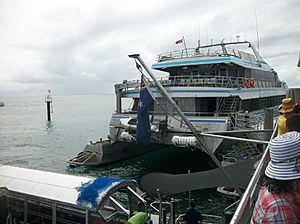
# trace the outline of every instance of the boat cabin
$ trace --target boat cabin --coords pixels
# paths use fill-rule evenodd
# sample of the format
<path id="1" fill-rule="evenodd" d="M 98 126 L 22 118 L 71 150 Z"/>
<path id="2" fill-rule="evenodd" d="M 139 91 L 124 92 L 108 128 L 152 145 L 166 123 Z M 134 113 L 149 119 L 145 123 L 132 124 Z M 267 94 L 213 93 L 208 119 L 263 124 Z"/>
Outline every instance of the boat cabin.
<path id="1" fill-rule="evenodd" d="M 152 69 L 158 70 L 166 73 L 166 76 L 158 79 L 184 113 L 188 116 L 216 116 L 239 112 L 249 112 L 279 105 L 285 94 L 286 87 L 284 83 L 280 81 L 277 74 L 261 57 L 250 42 L 234 42 L 232 43 L 223 43 L 186 49 L 165 53 L 158 56 L 157 63 L 152 65 Z M 116 85 L 117 101 L 117 108 L 116 112 L 120 113 L 121 98 L 132 98 L 134 101 L 131 108 L 125 112 L 133 114 L 137 112 L 139 100 L 139 81 L 128 82 L 124 80 L 123 84 Z M 148 86 L 152 88 L 153 93 L 156 97 L 156 101 L 148 109 L 150 114 L 163 114 L 165 110 L 170 114 L 175 114 L 172 107 L 168 105 L 167 100 L 159 95 L 155 89 L 155 85 L 149 81 Z M 236 50 L 229 46 L 233 46 L 245 45 L 251 52 Z"/>

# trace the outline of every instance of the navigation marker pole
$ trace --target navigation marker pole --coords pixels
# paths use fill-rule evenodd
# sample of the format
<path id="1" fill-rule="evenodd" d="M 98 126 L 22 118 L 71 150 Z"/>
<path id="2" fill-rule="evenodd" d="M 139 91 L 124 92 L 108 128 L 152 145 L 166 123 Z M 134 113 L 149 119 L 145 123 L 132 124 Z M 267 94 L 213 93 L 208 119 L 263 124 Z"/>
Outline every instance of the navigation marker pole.
<path id="1" fill-rule="evenodd" d="M 51 89 L 48 89 L 48 94 L 46 98 L 45 96 L 45 101 L 47 105 L 47 120 L 50 121 L 51 121 L 51 111 L 50 107 L 51 109 L 52 100 L 51 93 Z"/>

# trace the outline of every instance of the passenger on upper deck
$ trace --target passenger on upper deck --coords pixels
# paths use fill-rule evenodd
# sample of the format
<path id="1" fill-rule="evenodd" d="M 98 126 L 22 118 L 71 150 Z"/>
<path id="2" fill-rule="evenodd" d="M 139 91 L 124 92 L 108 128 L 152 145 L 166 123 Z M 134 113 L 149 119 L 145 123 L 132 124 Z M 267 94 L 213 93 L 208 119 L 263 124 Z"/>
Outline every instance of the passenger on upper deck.
<path id="1" fill-rule="evenodd" d="M 286 98 L 282 100 L 282 103 L 279 107 L 278 111 L 281 115 L 278 119 L 278 129 L 277 136 L 279 136 L 285 133 L 286 123 L 286 118 L 293 112 L 294 106 L 294 101 L 290 98 Z"/>
<path id="2" fill-rule="evenodd" d="M 265 175 L 253 213 L 251 221 L 253 223 L 281 223 L 294 224 L 300 222 L 300 196 L 299 192 L 300 182 L 300 133 L 296 131 L 292 131 L 272 139 L 269 145 L 270 157 L 271 159 L 265 171 Z"/>

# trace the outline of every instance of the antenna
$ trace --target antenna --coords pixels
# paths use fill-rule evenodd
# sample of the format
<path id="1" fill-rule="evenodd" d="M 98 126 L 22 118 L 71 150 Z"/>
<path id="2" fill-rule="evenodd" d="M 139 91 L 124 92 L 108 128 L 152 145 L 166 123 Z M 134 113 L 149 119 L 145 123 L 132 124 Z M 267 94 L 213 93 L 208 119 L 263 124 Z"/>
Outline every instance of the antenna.
<path id="1" fill-rule="evenodd" d="M 230 42 L 232 42 L 232 35 L 231 24 L 231 22 L 229 26 L 230 34 Z"/>
<path id="2" fill-rule="evenodd" d="M 201 26 L 199 22 L 199 36 L 198 43 L 198 47 L 200 47 L 201 34 L 200 30 L 201 32 Z"/>
<path id="3" fill-rule="evenodd" d="M 246 22 L 244 22 L 244 34 L 245 42 L 247 40 L 246 31 Z"/>
<path id="4" fill-rule="evenodd" d="M 207 24 L 206 26 L 206 40 L 208 44 L 208 33 Z"/>
<path id="5" fill-rule="evenodd" d="M 259 53 L 259 40 L 258 25 L 257 19 L 256 6 L 255 9 L 255 14 L 256 28 L 257 42 L 257 49 Z"/>
<path id="6" fill-rule="evenodd" d="M 239 42 L 239 40 L 240 36 L 238 35 L 235 37 L 237 38 L 237 42 Z"/>

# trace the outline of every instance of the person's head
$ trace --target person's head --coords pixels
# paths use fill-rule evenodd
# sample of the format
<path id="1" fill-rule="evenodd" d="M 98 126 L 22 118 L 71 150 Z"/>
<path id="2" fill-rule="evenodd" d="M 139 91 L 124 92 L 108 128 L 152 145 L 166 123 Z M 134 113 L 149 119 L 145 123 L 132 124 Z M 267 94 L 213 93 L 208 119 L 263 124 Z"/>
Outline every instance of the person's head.
<path id="1" fill-rule="evenodd" d="M 140 212 L 145 212 L 147 209 L 146 205 L 143 203 L 139 202 L 137 205 L 137 211 Z"/>
<path id="2" fill-rule="evenodd" d="M 286 122 L 286 132 L 288 132 L 295 131 L 300 132 L 300 114 L 291 114 L 291 115 L 287 117 Z"/>
<path id="3" fill-rule="evenodd" d="M 196 203 L 192 200 L 188 203 L 189 208 L 195 208 L 196 207 Z"/>
<path id="4" fill-rule="evenodd" d="M 300 132 L 292 131 L 272 139 L 269 145 L 269 150 L 271 159 L 268 164 L 265 171 L 266 178 L 265 179 L 264 185 L 267 186 L 270 192 L 278 194 L 278 193 L 291 191 L 294 187 L 294 183 L 299 183 L 300 177 Z"/>
<path id="5" fill-rule="evenodd" d="M 292 112 L 293 112 L 294 106 L 294 101 L 290 98 L 284 98 L 286 99 L 282 99 L 282 103 L 279 107 L 278 111 L 280 114 L 284 114 L 285 116 Z"/>
<path id="6" fill-rule="evenodd" d="M 297 103 L 296 103 L 293 108 L 293 113 L 298 114 L 300 113 L 300 105 Z"/>

